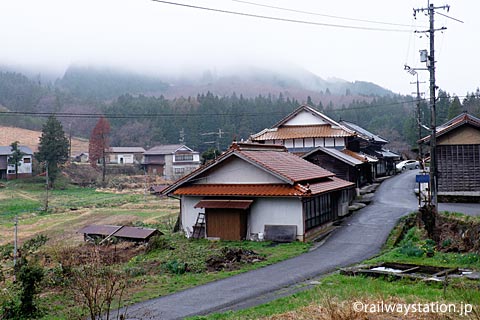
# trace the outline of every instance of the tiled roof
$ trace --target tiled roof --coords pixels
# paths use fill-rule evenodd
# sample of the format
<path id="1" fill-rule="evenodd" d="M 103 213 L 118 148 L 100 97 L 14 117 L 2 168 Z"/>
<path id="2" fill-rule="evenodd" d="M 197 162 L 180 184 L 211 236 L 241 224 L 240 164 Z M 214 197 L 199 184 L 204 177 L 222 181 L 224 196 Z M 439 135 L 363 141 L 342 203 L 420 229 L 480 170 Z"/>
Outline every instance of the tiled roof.
<path id="1" fill-rule="evenodd" d="M 252 141 L 280 140 L 285 139 L 315 138 L 337 138 L 354 136 L 354 134 L 350 132 L 340 128 L 333 128 L 329 125 L 311 125 L 307 126 L 286 126 L 278 128 L 270 129 L 265 130 L 255 135 L 250 136 Z"/>
<path id="2" fill-rule="evenodd" d="M 470 124 L 476 127 L 480 128 L 480 119 L 467 113 L 463 113 L 461 114 L 442 125 L 437 127 L 436 137 L 438 137 L 462 125 L 466 124 Z M 419 141 L 424 142 L 428 142 L 430 139 L 430 134 Z"/>
<path id="3" fill-rule="evenodd" d="M 323 179 L 334 176 L 334 174 L 293 154 L 286 152 L 284 147 L 259 144 L 249 144 L 237 143 L 232 145 L 230 149 L 224 153 L 219 157 L 178 180 L 162 192 L 164 194 L 169 194 L 177 190 L 182 190 L 190 187 L 181 187 L 191 180 L 213 168 L 231 157 L 237 157 L 275 176 L 281 180 L 285 181 L 285 185 L 282 185 L 283 191 L 285 195 L 297 195 L 297 190 L 290 188 L 296 183 L 302 182 L 305 183 L 316 183 L 318 179 Z M 260 194 L 269 195 L 269 191 Z M 253 195 L 258 194 L 259 190 L 256 190 Z M 266 185 L 270 188 L 274 185 Z M 281 192 L 277 188 L 275 192 Z"/>
<path id="4" fill-rule="evenodd" d="M 178 188 L 173 194 L 176 195 L 203 196 L 237 196 L 260 197 L 297 197 L 313 195 L 329 192 L 353 186 L 355 184 L 335 177 L 329 177 L 323 181 L 308 185 L 302 184 L 296 184 L 295 186 L 284 184 L 205 184 L 191 185 Z"/>
<path id="5" fill-rule="evenodd" d="M 254 197 L 259 196 L 263 197 L 286 196 L 301 196 L 306 193 L 299 189 L 287 184 L 196 184 L 192 185 L 181 187 L 173 192 L 174 195 L 216 196 L 252 196 Z"/>
<path id="6" fill-rule="evenodd" d="M 241 150 L 236 152 L 241 156 L 246 157 L 270 171 L 275 173 L 294 182 L 318 179 L 335 175 L 333 173 L 288 152 L 276 151 L 243 151 Z"/>
<path id="7" fill-rule="evenodd" d="M 338 190 L 351 187 L 354 186 L 354 183 L 347 181 L 341 179 L 336 177 L 330 177 L 327 181 L 323 182 L 314 183 L 309 185 L 309 189 L 311 190 L 311 195 L 319 194 L 331 191 Z"/>

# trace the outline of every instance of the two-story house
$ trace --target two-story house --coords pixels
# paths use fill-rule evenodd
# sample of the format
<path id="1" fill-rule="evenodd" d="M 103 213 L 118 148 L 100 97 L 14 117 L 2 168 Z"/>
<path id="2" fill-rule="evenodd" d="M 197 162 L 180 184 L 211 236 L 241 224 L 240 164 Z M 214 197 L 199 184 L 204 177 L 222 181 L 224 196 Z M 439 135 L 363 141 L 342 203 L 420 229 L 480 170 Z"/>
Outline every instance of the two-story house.
<path id="1" fill-rule="evenodd" d="M 143 163 L 147 172 L 150 174 L 162 175 L 166 180 L 175 180 L 197 169 L 201 164 L 199 153 L 184 145 L 178 144 L 173 145 L 162 145 L 156 146 L 144 152 L 144 159 Z"/>
<path id="2" fill-rule="evenodd" d="M 8 180 L 15 179 L 16 175 L 19 178 L 26 178 L 32 176 L 32 168 L 33 152 L 29 147 L 25 146 L 19 146 L 20 151 L 24 154 L 18 166 L 18 175 L 15 169 L 15 165 L 9 163 L 10 156 L 12 155 L 12 151 L 11 146 L 0 146 L 0 179 L 6 179 Z"/>

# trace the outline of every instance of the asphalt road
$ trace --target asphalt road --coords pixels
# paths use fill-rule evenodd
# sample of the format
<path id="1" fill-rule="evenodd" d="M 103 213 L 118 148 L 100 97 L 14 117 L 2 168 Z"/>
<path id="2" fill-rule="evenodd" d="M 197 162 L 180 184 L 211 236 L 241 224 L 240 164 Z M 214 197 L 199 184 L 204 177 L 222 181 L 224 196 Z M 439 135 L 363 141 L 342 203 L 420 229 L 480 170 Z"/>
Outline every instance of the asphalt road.
<path id="1" fill-rule="evenodd" d="M 139 303 L 128 307 L 127 319 L 179 319 L 189 316 L 206 314 L 226 309 L 230 306 L 236 305 L 293 285 L 332 271 L 340 267 L 351 265 L 371 257 L 378 253 L 390 232 L 400 217 L 409 213 L 417 208 L 417 202 L 414 191 L 416 169 L 386 180 L 376 191 L 373 203 L 348 218 L 342 223 L 342 227 L 334 231 L 323 245 L 312 251 L 276 264 L 196 287 L 170 295 Z"/>

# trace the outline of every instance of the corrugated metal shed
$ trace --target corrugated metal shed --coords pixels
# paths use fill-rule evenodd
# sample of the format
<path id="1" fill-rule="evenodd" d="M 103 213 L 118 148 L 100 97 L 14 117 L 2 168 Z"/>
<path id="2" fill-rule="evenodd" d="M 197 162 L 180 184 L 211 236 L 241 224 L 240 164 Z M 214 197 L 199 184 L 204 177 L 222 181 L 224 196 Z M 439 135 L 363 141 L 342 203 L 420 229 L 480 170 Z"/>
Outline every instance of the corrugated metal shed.
<path id="1" fill-rule="evenodd" d="M 140 240 L 144 241 L 149 239 L 151 236 L 162 233 L 156 229 L 139 227 L 122 226 L 108 225 L 89 225 L 79 230 L 77 233 L 82 233 L 88 236 L 95 236 L 102 237 L 113 236 L 117 238 L 121 238 L 127 240 L 131 240 L 136 241 Z"/>

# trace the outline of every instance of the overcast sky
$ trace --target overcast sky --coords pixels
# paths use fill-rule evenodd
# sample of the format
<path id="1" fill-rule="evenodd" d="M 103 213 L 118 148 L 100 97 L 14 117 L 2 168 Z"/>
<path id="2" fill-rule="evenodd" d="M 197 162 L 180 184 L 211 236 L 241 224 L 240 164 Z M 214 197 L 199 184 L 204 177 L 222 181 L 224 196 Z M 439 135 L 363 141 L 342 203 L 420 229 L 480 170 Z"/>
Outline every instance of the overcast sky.
<path id="1" fill-rule="evenodd" d="M 405 62 L 413 67 L 423 67 L 419 60 L 418 49 L 429 49 L 427 36 L 411 32 L 380 31 L 312 25 L 275 21 L 188 8 L 144 0 L 2 0 L 0 6 L 0 65 L 32 66 L 51 69 L 61 74 L 70 64 L 121 66 L 135 70 L 155 72 L 160 71 L 178 72 L 194 69 L 222 69 L 229 65 L 262 64 L 277 68 L 282 64 L 300 66 L 324 78 L 335 77 L 351 81 L 359 80 L 373 82 L 398 93 L 409 94 L 416 88 L 409 83 L 416 79 L 403 70 Z M 230 0 L 177 0 L 181 3 L 225 10 L 326 24 L 395 30 L 428 30 L 428 17 L 421 13 L 413 20 L 413 8 L 427 7 L 427 0 L 341 0 L 329 1 L 299 0 L 249 0 L 254 3 L 317 13 L 316 15 L 266 8 Z M 451 4 L 450 12 L 437 11 L 465 22 L 461 23 L 436 14 L 435 26 L 449 28 L 443 32 L 436 32 L 437 85 L 451 93 L 462 96 L 480 86 L 480 43 L 479 39 L 480 23 L 480 1 L 451 1 L 453 2 L 435 1 L 436 6 Z M 428 81 L 428 72 L 420 70 L 420 80 Z M 390 24 L 359 22 L 351 19 L 359 19 Z M 347 19 L 330 18 L 319 14 L 342 17 Z M 427 85 L 422 85 L 422 91 L 428 91 Z"/>

